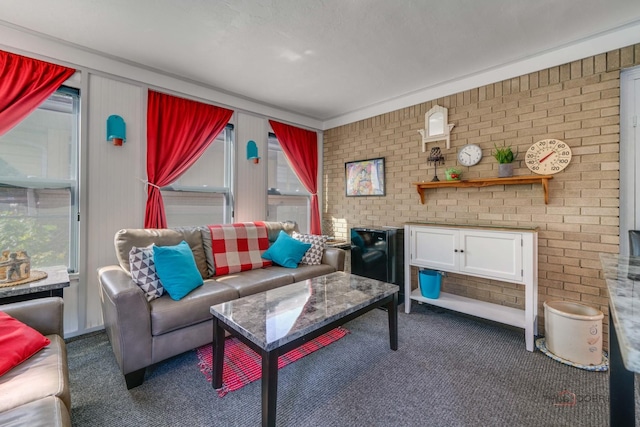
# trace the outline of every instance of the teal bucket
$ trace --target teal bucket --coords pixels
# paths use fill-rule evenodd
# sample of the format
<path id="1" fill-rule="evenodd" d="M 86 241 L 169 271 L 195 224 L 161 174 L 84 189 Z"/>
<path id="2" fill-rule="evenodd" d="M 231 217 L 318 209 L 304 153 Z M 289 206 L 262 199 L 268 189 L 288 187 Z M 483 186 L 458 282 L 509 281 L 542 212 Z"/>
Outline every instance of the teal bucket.
<path id="1" fill-rule="evenodd" d="M 419 273 L 419 283 L 420 289 L 422 296 L 426 298 L 435 299 L 439 298 L 441 286 L 441 281 L 442 275 L 439 271 L 431 270 L 420 270 Z"/>

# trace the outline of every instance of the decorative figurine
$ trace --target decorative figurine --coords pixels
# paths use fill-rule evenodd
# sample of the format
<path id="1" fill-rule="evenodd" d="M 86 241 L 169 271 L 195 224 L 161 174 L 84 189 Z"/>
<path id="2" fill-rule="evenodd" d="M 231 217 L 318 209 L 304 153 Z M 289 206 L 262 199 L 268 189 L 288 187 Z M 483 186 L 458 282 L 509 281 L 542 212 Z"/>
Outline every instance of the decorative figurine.
<path id="1" fill-rule="evenodd" d="M 0 258 L 0 282 L 4 283 L 8 283 L 23 280 L 29 278 L 30 274 L 30 258 L 25 250 L 20 250 L 13 252 L 5 250 Z"/>

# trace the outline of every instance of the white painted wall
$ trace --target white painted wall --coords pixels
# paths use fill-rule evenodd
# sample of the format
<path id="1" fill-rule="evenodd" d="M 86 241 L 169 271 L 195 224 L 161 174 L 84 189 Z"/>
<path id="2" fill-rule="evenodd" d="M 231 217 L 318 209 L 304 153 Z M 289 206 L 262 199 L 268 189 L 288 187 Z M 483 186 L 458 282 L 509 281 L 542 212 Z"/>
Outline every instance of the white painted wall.
<path id="1" fill-rule="evenodd" d="M 269 124 L 266 118 L 240 112 L 237 116 L 236 147 L 236 169 L 237 175 L 235 197 L 235 222 L 242 222 L 266 219 L 266 213 L 267 197 L 266 190 L 267 174 L 266 170 L 267 164 L 267 141 L 269 129 Z M 249 140 L 255 141 L 258 148 L 258 154 L 261 158 L 258 164 L 246 159 L 246 147 Z"/>
<path id="2" fill-rule="evenodd" d="M 83 169 L 87 175 L 86 191 L 82 191 L 86 204 L 85 214 L 81 212 L 82 231 L 81 253 L 85 257 L 81 261 L 80 282 L 85 293 L 80 299 L 80 309 L 86 308 L 85 320 L 79 327 L 89 330 L 103 325 L 96 270 L 103 265 L 117 264 L 113 241 L 115 232 L 123 228 L 138 228 L 143 226 L 146 198 L 145 185 L 139 180 L 146 178 L 146 136 L 146 91 L 142 86 L 121 82 L 95 74 L 88 74 L 88 96 L 80 95 L 88 105 L 87 131 L 82 147 L 86 152 L 86 162 Z M 106 118 L 113 114 L 121 115 L 127 126 L 127 140 L 120 148 L 106 141 L 105 128 Z"/>
<path id="3" fill-rule="evenodd" d="M 147 92 L 149 88 L 234 109 L 235 113 L 231 123 L 235 123 L 236 156 L 235 173 L 236 221 L 264 220 L 266 216 L 266 161 L 256 165 L 246 160 L 246 143 L 250 138 L 257 142 L 260 156 L 266 156 L 267 144 L 268 120 L 272 118 L 306 128 L 321 129 L 321 123 L 312 119 L 261 105 L 145 69 L 122 63 L 60 43 L 0 25 L 0 49 L 76 68 L 79 72 L 74 78 L 74 85 L 81 89 L 81 188 L 80 211 L 81 215 L 80 272 L 72 277 L 71 284 L 65 291 L 65 336 L 70 337 L 103 328 L 96 269 L 100 267 L 117 263 L 113 242 L 114 233 L 121 228 L 143 228 L 146 199 L 146 189 L 141 179 L 146 179 L 146 112 Z M 127 127 L 127 139 L 122 147 L 117 147 L 106 141 L 106 118 L 113 114 L 123 116 Z"/>
<path id="4" fill-rule="evenodd" d="M 66 336 L 72 336 L 102 328 L 103 324 L 96 271 L 99 267 L 117 263 L 113 243 L 113 237 L 116 231 L 122 228 L 143 228 L 146 199 L 146 191 L 143 181 L 146 177 L 146 111 L 147 89 L 145 85 L 97 74 L 86 70 L 82 75 L 81 94 L 83 106 L 81 161 L 83 165 L 81 219 L 81 270 L 77 281 L 65 290 L 66 312 Z M 236 163 L 234 167 L 236 175 L 236 221 L 263 220 L 266 216 L 266 193 L 264 185 L 266 177 L 266 162 L 254 163 L 246 160 L 246 142 L 251 139 L 257 142 L 260 155 L 266 155 L 267 146 L 268 118 L 241 112 L 235 114 Z M 123 117 L 127 126 L 127 139 L 121 148 L 105 141 L 105 119 L 113 113 Z"/>

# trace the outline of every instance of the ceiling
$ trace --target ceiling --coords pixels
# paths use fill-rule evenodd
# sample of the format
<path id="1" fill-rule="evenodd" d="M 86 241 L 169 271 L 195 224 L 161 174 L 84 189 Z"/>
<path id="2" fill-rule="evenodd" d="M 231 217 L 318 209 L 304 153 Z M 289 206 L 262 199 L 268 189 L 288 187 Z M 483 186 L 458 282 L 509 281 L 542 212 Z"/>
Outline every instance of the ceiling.
<path id="1" fill-rule="evenodd" d="M 523 61 L 640 23 L 640 0 L 309 0 L 97 0 L 1 0 L 0 5 L 0 23 L 39 33 L 77 47 L 202 84 L 232 95 L 324 122 L 499 67 Z"/>

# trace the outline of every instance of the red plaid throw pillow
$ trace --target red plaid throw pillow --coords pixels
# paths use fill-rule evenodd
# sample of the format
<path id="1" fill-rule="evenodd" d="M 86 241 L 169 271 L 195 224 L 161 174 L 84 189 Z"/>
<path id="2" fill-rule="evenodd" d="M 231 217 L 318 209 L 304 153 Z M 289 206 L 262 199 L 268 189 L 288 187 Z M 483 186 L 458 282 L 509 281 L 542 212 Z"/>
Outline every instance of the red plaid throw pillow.
<path id="1" fill-rule="evenodd" d="M 261 258 L 261 254 L 269 248 L 267 229 L 263 222 L 251 222 L 230 224 L 209 225 L 212 241 L 212 249 L 215 267 L 215 277 L 237 272 L 270 266 L 272 262 Z"/>

